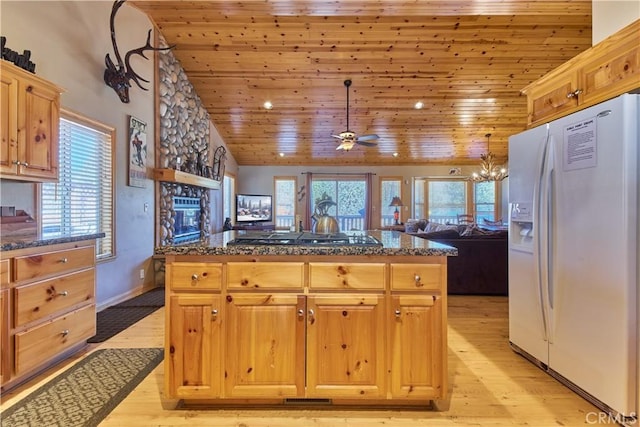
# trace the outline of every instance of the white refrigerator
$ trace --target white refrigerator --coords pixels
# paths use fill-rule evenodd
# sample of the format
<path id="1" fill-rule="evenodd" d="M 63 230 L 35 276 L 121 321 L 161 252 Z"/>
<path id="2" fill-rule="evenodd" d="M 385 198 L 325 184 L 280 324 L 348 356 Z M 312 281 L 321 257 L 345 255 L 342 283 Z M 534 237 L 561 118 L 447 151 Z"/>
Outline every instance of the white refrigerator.
<path id="1" fill-rule="evenodd" d="M 638 221 L 640 95 L 626 94 L 509 138 L 509 338 L 512 348 L 599 407 L 609 420 L 631 425 L 637 416 L 640 390 L 638 358 L 639 257 Z"/>

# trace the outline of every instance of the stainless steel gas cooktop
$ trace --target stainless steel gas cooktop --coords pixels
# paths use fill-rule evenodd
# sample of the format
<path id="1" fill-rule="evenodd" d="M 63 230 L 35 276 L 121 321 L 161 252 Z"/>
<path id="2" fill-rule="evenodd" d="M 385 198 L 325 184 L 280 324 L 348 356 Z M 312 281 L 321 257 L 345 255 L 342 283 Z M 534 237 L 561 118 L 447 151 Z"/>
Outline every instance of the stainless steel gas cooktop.
<path id="1" fill-rule="evenodd" d="M 266 232 L 259 231 L 254 233 L 253 231 L 238 236 L 233 240 L 229 241 L 226 245 L 291 245 L 314 246 L 382 246 L 381 242 L 375 238 L 366 234 L 350 233 L 323 234 L 307 232 L 276 232 L 272 231 Z"/>

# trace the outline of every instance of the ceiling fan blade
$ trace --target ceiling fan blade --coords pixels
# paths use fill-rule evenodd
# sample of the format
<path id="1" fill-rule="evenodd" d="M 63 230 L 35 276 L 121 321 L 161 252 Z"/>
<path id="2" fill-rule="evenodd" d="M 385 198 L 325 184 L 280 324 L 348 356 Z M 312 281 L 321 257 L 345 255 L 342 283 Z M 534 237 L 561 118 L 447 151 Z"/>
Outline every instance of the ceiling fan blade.
<path id="1" fill-rule="evenodd" d="M 368 135 L 362 135 L 356 138 L 358 142 L 364 141 L 367 141 L 379 139 L 379 136 L 375 134 L 370 134 Z"/>
<path id="2" fill-rule="evenodd" d="M 363 146 L 372 147 L 377 146 L 377 143 L 375 142 L 369 142 L 363 141 L 358 139 L 358 140 L 355 141 L 355 143 Z"/>
<path id="3" fill-rule="evenodd" d="M 331 135 L 331 137 L 338 139 L 342 139 L 343 138 L 339 135 Z"/>

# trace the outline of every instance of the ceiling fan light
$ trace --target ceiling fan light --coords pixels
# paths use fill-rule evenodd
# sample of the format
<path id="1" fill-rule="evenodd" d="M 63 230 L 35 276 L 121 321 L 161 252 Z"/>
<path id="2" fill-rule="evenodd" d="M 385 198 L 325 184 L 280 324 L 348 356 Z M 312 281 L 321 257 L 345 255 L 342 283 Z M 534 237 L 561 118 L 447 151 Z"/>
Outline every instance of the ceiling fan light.
<path id="1" fill-rule="evenodd" d="M 419 101 L 417 101 L 414 106 L 415 109 L 422 109 L 424 106 L 423 102 Z"/>

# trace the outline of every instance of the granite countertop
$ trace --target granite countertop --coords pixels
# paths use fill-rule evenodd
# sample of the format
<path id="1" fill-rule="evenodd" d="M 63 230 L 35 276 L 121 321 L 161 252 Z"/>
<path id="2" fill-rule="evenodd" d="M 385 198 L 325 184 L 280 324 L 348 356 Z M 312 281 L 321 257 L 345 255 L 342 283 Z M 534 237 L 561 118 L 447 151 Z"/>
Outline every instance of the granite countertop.
<path id="1" fill-rule="evenodd" d="M 97 239 L 105 236 L 105 233 L 93 233 L 89 234 L 77 234 L 44 239 L 34 235 L 24 236 L 2 236 L 0 239 L 0 252 L 29 248 L 45 246 L 87 240 Z"/>
<path id="2" fill-rule="evenodd" d="M 457 249 L 453 247 L 397 231 L 376 231 L 356 232 L 362 234 L 366 234 L 376 238 L 383 243 L 383 247 L 361 246 L 318 246 L 276 245 L 258 245 L 248 246 L 227 245 L 228 242 L 236 238 L 239 233 L 251 233 L 246 231 L 227 231 L 213 235 L 206 241 L 170 246 L 155 247 L 155 255 L 370 255 L 397 256 L 401 255 L 424 256 L 457 256 Z"/>

